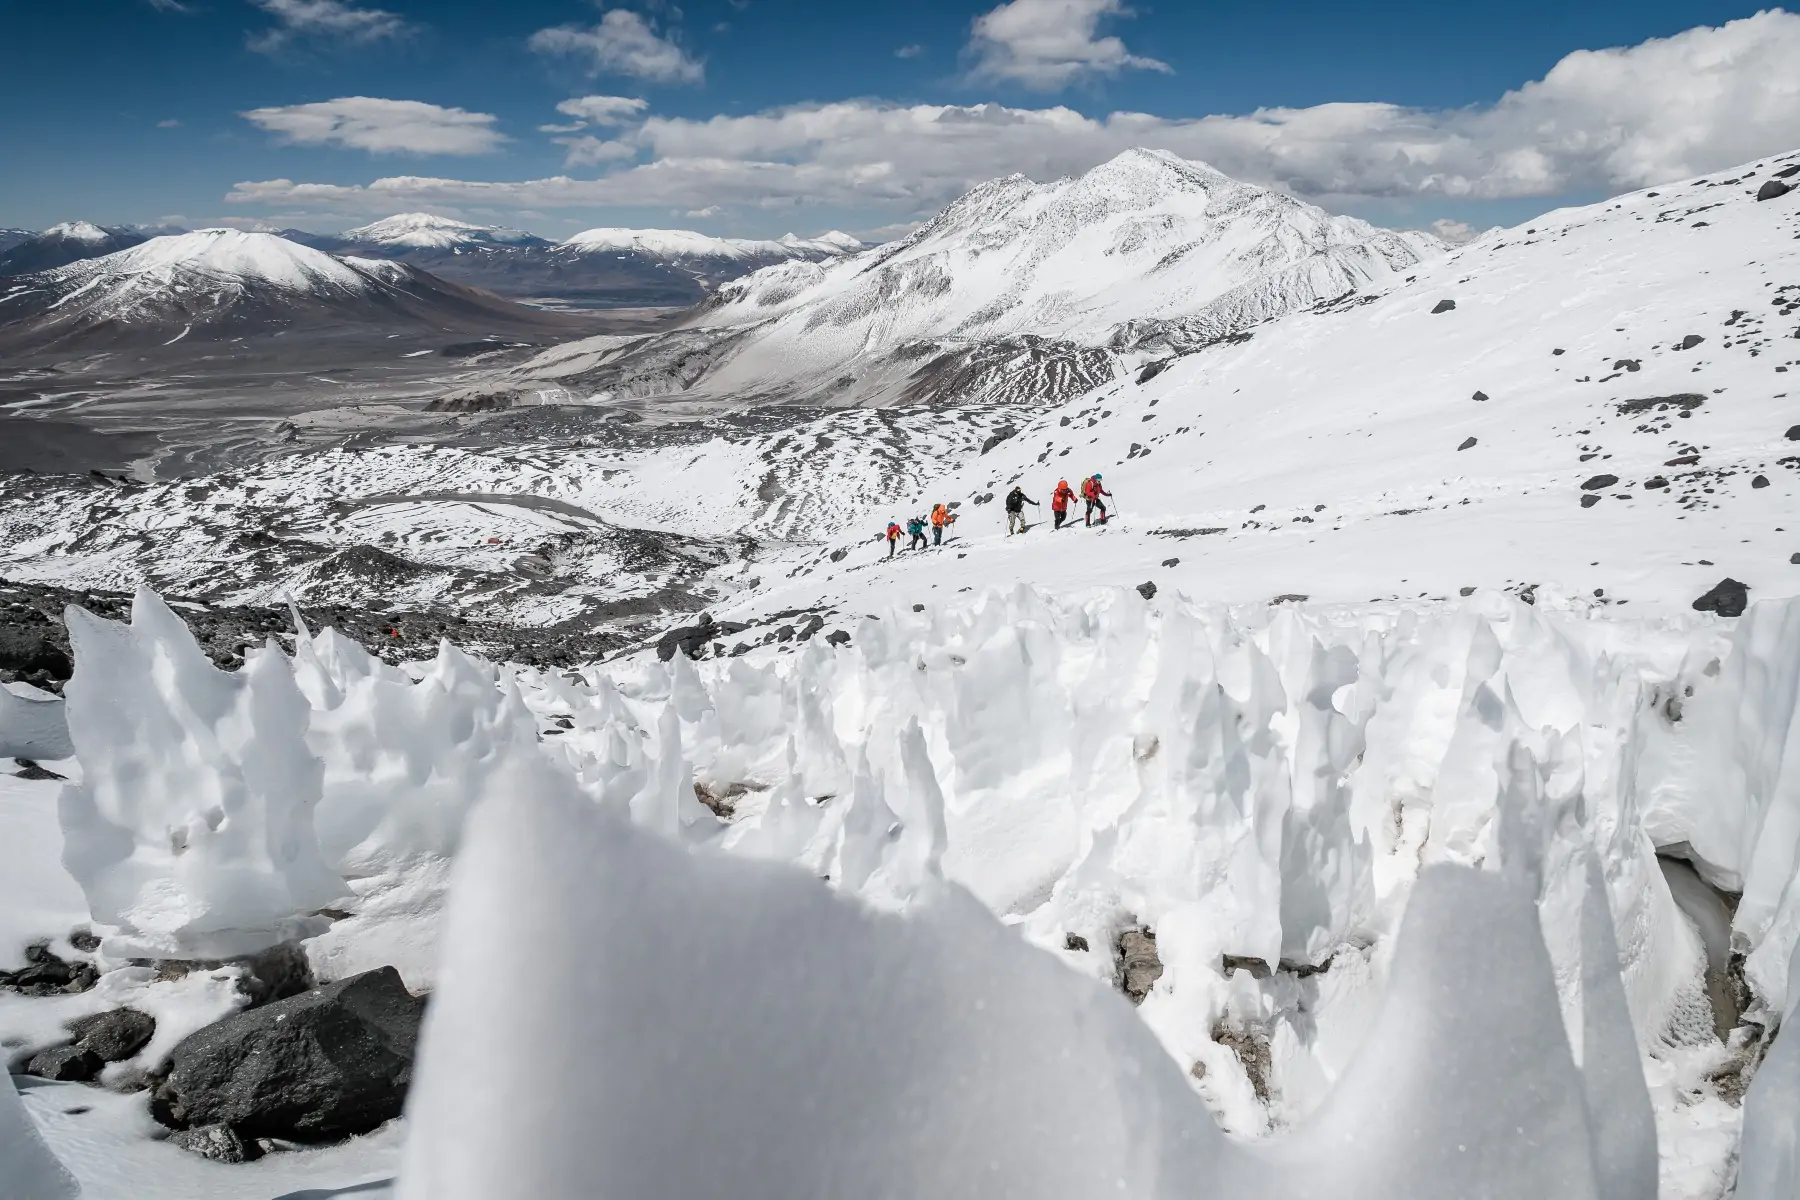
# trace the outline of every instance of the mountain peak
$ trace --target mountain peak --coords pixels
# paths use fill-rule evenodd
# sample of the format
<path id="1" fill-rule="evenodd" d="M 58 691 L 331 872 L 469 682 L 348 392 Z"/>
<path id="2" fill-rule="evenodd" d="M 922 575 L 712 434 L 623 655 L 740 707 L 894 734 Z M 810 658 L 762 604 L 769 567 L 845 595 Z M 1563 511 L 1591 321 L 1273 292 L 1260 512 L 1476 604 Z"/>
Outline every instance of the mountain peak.
<path id="1" fill-rule="evenodd" d="M 57 224 L 43 231 L 42 236 L 49 238 L 57 238 L 85 242 L 104 242 L 113 236 L 108 230 L 87 221 L 76 221 Z"/>
<path id="2" fill-rule="evenodd" d="M 498 226 L 473 224 L 433 214 L 416 212 L 397 214 L 344 232 L 341 236 L 344 241 L 360 244 L 419 249 L 445 249 L 468 245 L 507 245 L 537 242 L 542 240 L 527 232 Z"/>

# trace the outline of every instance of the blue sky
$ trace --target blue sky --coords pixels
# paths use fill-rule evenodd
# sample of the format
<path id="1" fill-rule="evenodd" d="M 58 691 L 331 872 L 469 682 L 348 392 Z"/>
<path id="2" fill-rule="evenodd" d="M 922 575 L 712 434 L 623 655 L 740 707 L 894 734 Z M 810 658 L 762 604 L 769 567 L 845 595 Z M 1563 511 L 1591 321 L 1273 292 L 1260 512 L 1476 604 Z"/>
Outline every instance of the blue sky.
<path id="1" fill-rule="evenodd" d="M 679 226 L 747 236 L 841 228 L 881 236 L 909 226 L 979 180 L 1018 170 L 1039 179 L 1085 169 L 1136 143 L 1172 150 L 1338 210 L 1396 226 L 1482 226 L 1800 145 L 1800 17 L 1733 3 L 1319 4 L 1126 3 L 1122 0 L 882 3 L 803 0 L 416 2 L 397 0 L 98 0 L 78 7 L 15 3 L 5 23 L 15 51 L 0 82 L 0 226 L 40 227 L 65 219 L 343 228 L 400 210 L 425 210 L 561 235 L 598 224 Z"/>

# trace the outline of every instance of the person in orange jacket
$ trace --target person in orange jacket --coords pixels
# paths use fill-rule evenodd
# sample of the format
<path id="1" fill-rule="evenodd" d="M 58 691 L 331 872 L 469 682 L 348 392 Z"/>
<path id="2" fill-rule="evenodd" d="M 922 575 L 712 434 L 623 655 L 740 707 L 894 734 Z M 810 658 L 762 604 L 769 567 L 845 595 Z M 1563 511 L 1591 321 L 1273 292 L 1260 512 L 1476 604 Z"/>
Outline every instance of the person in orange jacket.
<path id="1" fill-rule="evenodd" d="M 888 556 L 890 560 L 895 554 L 899 539 L 904 531 L 897 522 L 890 520 L 886 530 L 886 536 L 888 544 Z"/>
<path id="2" fill-rule="evenodd" d="M 1077 495 L 1066 479 L 1059 481 L 1052 496 L 1051 505 L 1054 521 L 1053 528 L 1060 529 L 1067 519 L 1069 506 Z"/>
<path id="3" fill-rule="evenodd" d="M 944 533 L 947 527 L 954 522 L 955 517 L 944 503 L 939 503 L 931 510 L 930 517 L 934 546 L 941 546 Z"/>

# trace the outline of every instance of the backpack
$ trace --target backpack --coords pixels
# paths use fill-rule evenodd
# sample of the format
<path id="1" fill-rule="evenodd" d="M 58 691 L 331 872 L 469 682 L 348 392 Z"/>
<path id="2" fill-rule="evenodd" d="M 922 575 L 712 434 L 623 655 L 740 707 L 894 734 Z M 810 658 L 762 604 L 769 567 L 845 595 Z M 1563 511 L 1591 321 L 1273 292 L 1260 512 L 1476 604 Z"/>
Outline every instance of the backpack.
<path id="1" fill-rule="evenodd" d="M 942 526 L 948 523 L 948 514 L 946 508 L 940 504 L 933 508 L 931 515 L 931 521 L 934 526 Z"/>
<path id="2" fill-rule="evenodd" d="M 891 523 L 887 528 L 886 535 L 889 540 L 895 540 L 899 538 L 903 532 L 900 526 L 896 523 Z"/>
<path id="3" fill-rule="evenodd" d="M 1085 499 L 1092 500 L 1097 498 L 1100 489 L 1097 481 L 1093 477 L 1089 477 L 1082 483 L 1082 494 Z"/>

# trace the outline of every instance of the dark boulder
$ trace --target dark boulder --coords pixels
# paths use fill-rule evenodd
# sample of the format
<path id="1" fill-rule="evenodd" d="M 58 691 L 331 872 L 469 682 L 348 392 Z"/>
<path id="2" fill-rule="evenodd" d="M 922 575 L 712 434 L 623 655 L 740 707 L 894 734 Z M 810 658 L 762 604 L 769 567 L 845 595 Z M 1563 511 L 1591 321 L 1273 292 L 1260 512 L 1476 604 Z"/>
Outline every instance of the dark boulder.
<path id="1" fill-rule="evenodd" d="M 1673 348 L 1684 351 L 1695 348 L 1701 344 L 1706 340 L 1702 335 L 1690 334 L 1685 336 L 1679 344 Z"/>
<path id="2" fill-rule="evenodd" d="M 1757 201 L 1766 201 L 1781 198 L 1794 189 L 1777 179 L 1770 179 L 1763 184 L 1756 195 Z"/>
<path id="3" fill-rule="evenodd" d="M 1584 509 L 1593 507 L 1599 503 L 1602 498 L 1597 494 L 1588 494 L 1581 496 L 1580 501 L 1581 505 Z"/>
<path id="4" fill-rule="evenodd" d="M 409 994 L 394 967 L 385 967 L 234 1015 L 189 1035 L 172 1053 L 167 1077 L 153 1094 L 152 1113 L 162 1124 L 184 1129 L 226 1124 L 244 1138 L 270 1137 L 305 1142 L 334 1140 L 367 1132 L 400 1115 L 411 1078 L 413 1054 L 426 1002 Z"/>
<path id="5" fill-rule="evenodd" d="M 1435 315 L 1455 310 L 1456 306 L 1456 301 L 1452 299 L 1440 300 L 1432 310 L 1432 314 Z"/>
<path id="6" fill-rule="evenodd" d="M 54 680 L 68 680 L 72 671 L 72 664 L 66 652 L 39 629 L 0 625 L 0 669 L 21 673 L 44 673 Z"/>
<path id="7" fill-rule="evenodd" d="M 1017 432 L 1016 428 L 1009 426 L 1003 426 L 997 429 L 984 440 L 981 447 L 980 454 L 984 455 L 1005 441 L 1015 436 Z"/>
<path id="8" fill-rule="evenodd" d="M 1766 476 L 1759 474 L 1752 478 L 1751 485 L 1753 489 L 1761 489 L 1771 486 L 1770 481 Z"/>
<path id="9" fill-rule="evenodd" d="M 106 1063 L 91 1050 L 71 1043 L 41 1051 L 31 1058 L 25 1070 L 25 1074 L 49 1080 L 71 1082 L 89 1082 L 98 1075 Z"/>
<path id="10" fill-rule="evenodd" d="M 1155 582 L 1147 581 L 1136 586 L 1136 591 L 1146 600 L 1153 600 L 1157 592 L 1157 587 Z"/>
<path id="11" fill-rule="evenodd" d="M 119 1008 L 79 1018 L 67 1024 L 67 1028 L 75 1036 L 77 1045 L 93 1053 L 106 1063 L 122 1062 L 136 1056 L 153 1037 L 156 1027 L 155 1019 L 149 1015 L 129 1008 Z"/>
<path id="12" fill-rule="evenodd" d="M 262 1149 L 255 1140 L 246 1140 L 228 1125 L 208 1125 L 175 1132 L 167 1139 L 171 1144 L 216 1162 L 234 1164 L 250 1162 L 262 1157 Z"/>
<path id="13" fill-rule="evenodd" d="M 1161 561 L 1161 565 L 1166 568 L 1172 568 L 1177 566 L 1180 561 L 1178 557 L 1172 557 Z"/>
<path id="14" fill-rule="evenodd" d="M 1786 440 L 1800 440 L 1800 423 L 1789 427 L 1785 434 Z"/>
<path id="15" fill-rule="evenodd" d="M 1600 474 L 1590 478 L 1581 485 L 1582 489 L 1586 491 L 1597 491 L 1616 485 L 1619 481 L 1617 476 L 1612 474 Z"/>
<path id="16" fill-rule="evenodd" d="M 1483 391 L 1478 390 L 1473 393 L 1472 399 L 1476 402 L 1486 402 L 1490 397 Z"/>
<path id="17" fill-rule="evenodd" d="M 1728 577 L 1693 602 L 1692 606 L 1696 611 L 1713 612 L 1724 617 L 1737 617 L 1742 615 L 1748 605 L 1747 585 Z"/>
<path id="18" fill-rule="evenodd" d="M 1477 438 L 1470 436 L 1463 441 L 1457 448 L 1459 452 L 1474 447 L 1477 443 Z"/>
<path id="19" fill-rule="evenodd" d="M 850 643 L 851 637 L 848 632 L 841 630 L 835 630 L 825 636 L 826 643 L 833 646 L 841 647 Z"/>
<path id="20" fill-rule="evenodd" d="M 62 993 L 84 992 L 94 986 L 99 974 L 92 964 L 84 961 L 66 962 L 51 952 L 46 942 L 29 945 L 25 951 L 26 967 L 14 972 L 0 971 L 0 989 L 12 989 L 29 996 L 42 997 Z"/>
<path id="21" fill-rule="evenodd" d="M 657 642 L 656 653 L 660 661 L 670 661 L 678 649 L 691 658 L 698 657 L 708 643 L 743 631 L 749 627 L 745 622 L 717 622 L 708 614 L 703 614 L 700 623 L 671 630 L 661 636 Z"/>

